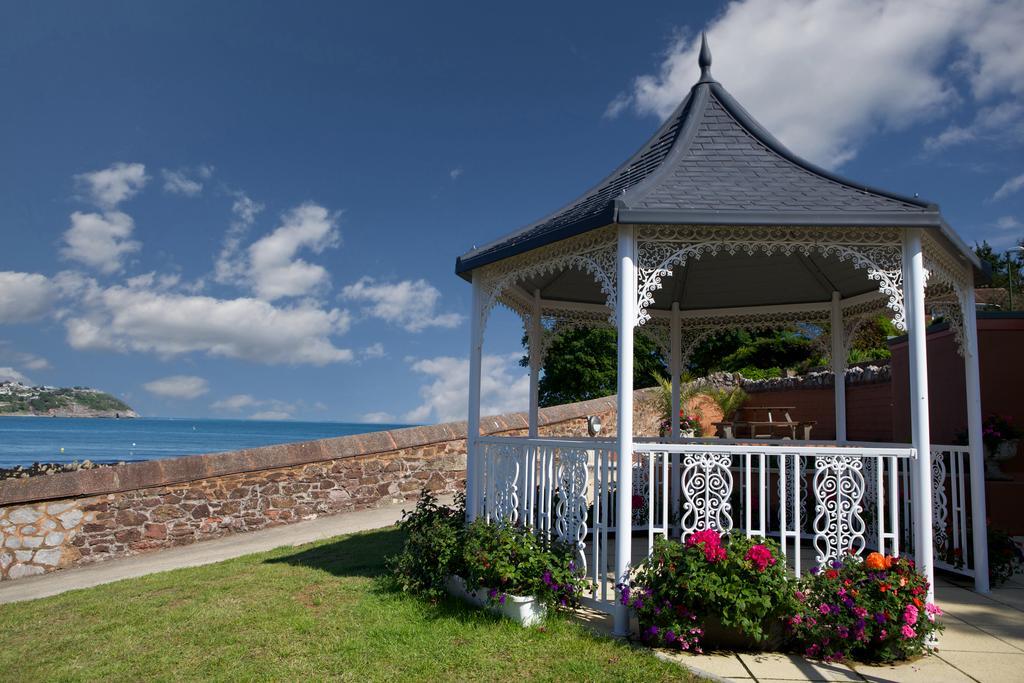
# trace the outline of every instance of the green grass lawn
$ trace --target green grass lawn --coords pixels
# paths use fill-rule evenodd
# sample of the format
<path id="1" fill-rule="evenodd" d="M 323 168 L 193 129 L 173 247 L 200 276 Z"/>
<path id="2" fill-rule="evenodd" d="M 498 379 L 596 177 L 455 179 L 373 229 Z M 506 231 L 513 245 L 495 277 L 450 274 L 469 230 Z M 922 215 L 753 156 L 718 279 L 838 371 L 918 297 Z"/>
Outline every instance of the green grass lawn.
<path id="1" fill-rule="evenodd" d="M 167 572 L 24 603 L 0 605 L 0 680 L 181 680 L 185 679 L 368 680 L 645 680 L 693 680 L 682 668 L 656 660 L 649 652 L 594 635 L 563 617 L 550 618 L 543 628 L 526 629 L 450 600 L 432 604 L 392 591 L 382 579 L 383 557 L 398 550 L 402 539 L 398 530 L 385 530 L 334 539 L 297 548 L 285 548 L 202 567 Z"/>

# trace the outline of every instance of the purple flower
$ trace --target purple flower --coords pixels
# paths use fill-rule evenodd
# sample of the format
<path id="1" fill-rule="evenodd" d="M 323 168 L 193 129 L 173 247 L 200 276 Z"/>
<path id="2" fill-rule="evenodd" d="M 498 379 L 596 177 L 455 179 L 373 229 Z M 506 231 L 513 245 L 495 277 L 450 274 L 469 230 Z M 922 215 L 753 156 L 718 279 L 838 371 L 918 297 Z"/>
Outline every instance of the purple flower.
<path id="1" fill-rule="evenodd" d="M 677 640 L 677 636 L 672 630 L 668 630 L 665 635 L 665 641 L 668 643 L 672 643 Z"/>
<path id="2" fill-rule="evenodd" d="M 810 569 L 810 573 L 813 575 L 817 575 L 820 571 L 819 567 L 814 567 Z"/>
<path id="3" fill-rule="evenodd" d="M 551 571 L 547 570 L 542 574 L 542 579 L 545 585 L 552 586 L 552 576 Z"/>
<path id="4" fill-rule="evenodd" d="M 883 624 L 887 621 L 886 617 L 884 613 L 879 612 L 875 614 L 875 619 L 878 624 Z"/>

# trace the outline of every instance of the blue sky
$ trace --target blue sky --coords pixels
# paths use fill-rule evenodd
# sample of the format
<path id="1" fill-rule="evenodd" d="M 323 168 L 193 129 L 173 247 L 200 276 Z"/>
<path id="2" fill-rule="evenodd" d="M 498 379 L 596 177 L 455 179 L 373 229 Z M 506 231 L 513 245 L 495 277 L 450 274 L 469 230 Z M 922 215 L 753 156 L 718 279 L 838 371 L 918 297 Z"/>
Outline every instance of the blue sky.
<path id="1" fill-rule="evenodd" d="M 530 222 L 575 197 L 637 149 L 697 78 L 694 38 L 708 28 L 716 76 L 748 110 L 796 152 L 858 180 L 937 201 L 961 236 L 1007 248 L 1024 234 L 1024 4 L 989 0 L 915 2 L 832 0 L 731 3 L 522 3 L 488 6 L 472 3 L 65 3 L 7 4 L 0 16 L 0 375 L 54 385 L 90 385 L 117 393 L 146 415 L 429 422 L 463 416 L 469 287 L 452 273 L 456 255 Z M 527 384 L 514 359 L 520 351 L 518 321 L 501 312 L 488 323 L 485 410 L 522 408 Z"/>

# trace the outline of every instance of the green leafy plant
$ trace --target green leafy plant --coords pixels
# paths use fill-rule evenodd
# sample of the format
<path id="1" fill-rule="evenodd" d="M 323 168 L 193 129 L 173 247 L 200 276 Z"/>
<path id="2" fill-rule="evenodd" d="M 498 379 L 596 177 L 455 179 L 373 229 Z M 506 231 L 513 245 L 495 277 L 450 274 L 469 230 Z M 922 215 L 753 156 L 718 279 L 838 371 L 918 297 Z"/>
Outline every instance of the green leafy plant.
<path id="1" fill-rule="evenodd" d="M 832 661 L 849 659 L 888 662 L 908 659 L 923 654 L 928 647 L 929 638 L 943 629 L 937 618 L 942 612 L 937 606 L 926 602 L 928 582 L 915 568 L 912 560 L 871 553 L 863 561 L 855 557 L 848 557 L 811 570 L 794 594 L 800 606 L 787 622 L 797 645 L 806 656 Z"/>
<path id="2" fill-rule="evenodd" d="M 754 643 L 766 643 L 774 628 L 794 607 L 792 583 L 776 543 L 769 540 L 741 537 L 721 537 L 715 530 L 704 530 L 690 535 L 685 543 L 663 539 L 656 541 L 653 553 L 637 567 L 628 586 L 619 586 L 622 603 L 632 608 L 638 617 L 641 639 L 648 644 L 669 646 L 699 652 L 709 620 L 736 631 Z"/>
<path id="3" fill-rule="evenodd" d="M 748 395 L 741 387 L 737 386 L 730 389 L 715 387 L 709 387 L 703 392 L 712 399 L 722 412 L 723 420 L 731 420 L 747 400 Z"/>
<path id="4" fill-rule="evenodd" d="M 766 368 L 759 368 L 751 366 L 745 366 L 737 371 L 745 378 L 752 380 L 761 380 L 778 378 L 786 375 L 781 368 L 777 366 Z"/>
<path id="5" fill-rule="evenodd" d="M 503 604 L 509 595 L 533 596 L 541 602 L 553 607 L 576 607 L 588 584 L 573 560 L 573 553 L 569 547 L 556 543 L 547 548 L 530 528 L 492 523 L 479 519 L 467 526 L 461 561 L 462 576 L 470 590 L 486 589 L 491 600 Z"/>
<path id="6" fill-rule="evenodd" d="M 1015 574 L 1024 569 L 1024 553 L 1011 536 L 1003 531 L 995 530 L 990 527 L 988 533 L 988 553 L 990 580 L 992 585 L 998 585 L 1007 581 Z"/>
<path id="7" fill-rule="evenodd" d="M 386 563 L 393 580 L 401 590 L 436 599 L 444 595 L 447 577 L 462 570 L 465 516 L 465 497 L 463 493 L 457 494 L 455 505 L 451 507 L 439 505 L 435 496 L 424 490 L 413 511 L 403 511 L 403 515 L 397 526 L 405 533 L 405 539 L 401 552 L 386 559 Z"/>

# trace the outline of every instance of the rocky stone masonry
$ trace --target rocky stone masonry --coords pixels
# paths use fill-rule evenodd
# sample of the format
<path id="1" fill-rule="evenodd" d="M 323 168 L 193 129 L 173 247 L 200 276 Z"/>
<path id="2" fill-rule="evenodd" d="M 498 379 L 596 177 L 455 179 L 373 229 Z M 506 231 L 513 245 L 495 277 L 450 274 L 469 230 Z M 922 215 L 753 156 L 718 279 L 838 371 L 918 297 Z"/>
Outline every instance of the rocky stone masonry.
<path id="1" fill-rule="evenodd" d="M 69 567 L 349 511 L 371 508 L 416 499 L 423 489 L 446 494 L 464 487 L 466 466 L 465 423 L 452 423 L 234 452 L 139 463 L 0 482 L 0 580 L 15 579 Z M 615 435 L 615 397 L 541 410 L 541 434 L 551 436 L 585 436 L 587 415 L 601 415 L 607 436 Z M 656 434 L 659 415 L 653 391 L 640 391 L 635 418 L 637 434 Z M 526 417 L 521 414 L 483 418 L 483 433 L 521 435 L 526 433 Z"/>
<path id="2" fill-rule="evenodd" d="M 703 380 L 707 384 L 717 386 L 740 386 L 749 393 L 794 389 L 812 389 L 829 388 L 834 386 L 834 374 L 829 370 L 822 370 L 794 376 L 755 380 L 744 378 L 741 374 L 723 372 L 713 373 Z M 846 384 L 865 384 L 891 381 L 890 366 L 868 364 L 849 367 L 846 371 Z"/>

